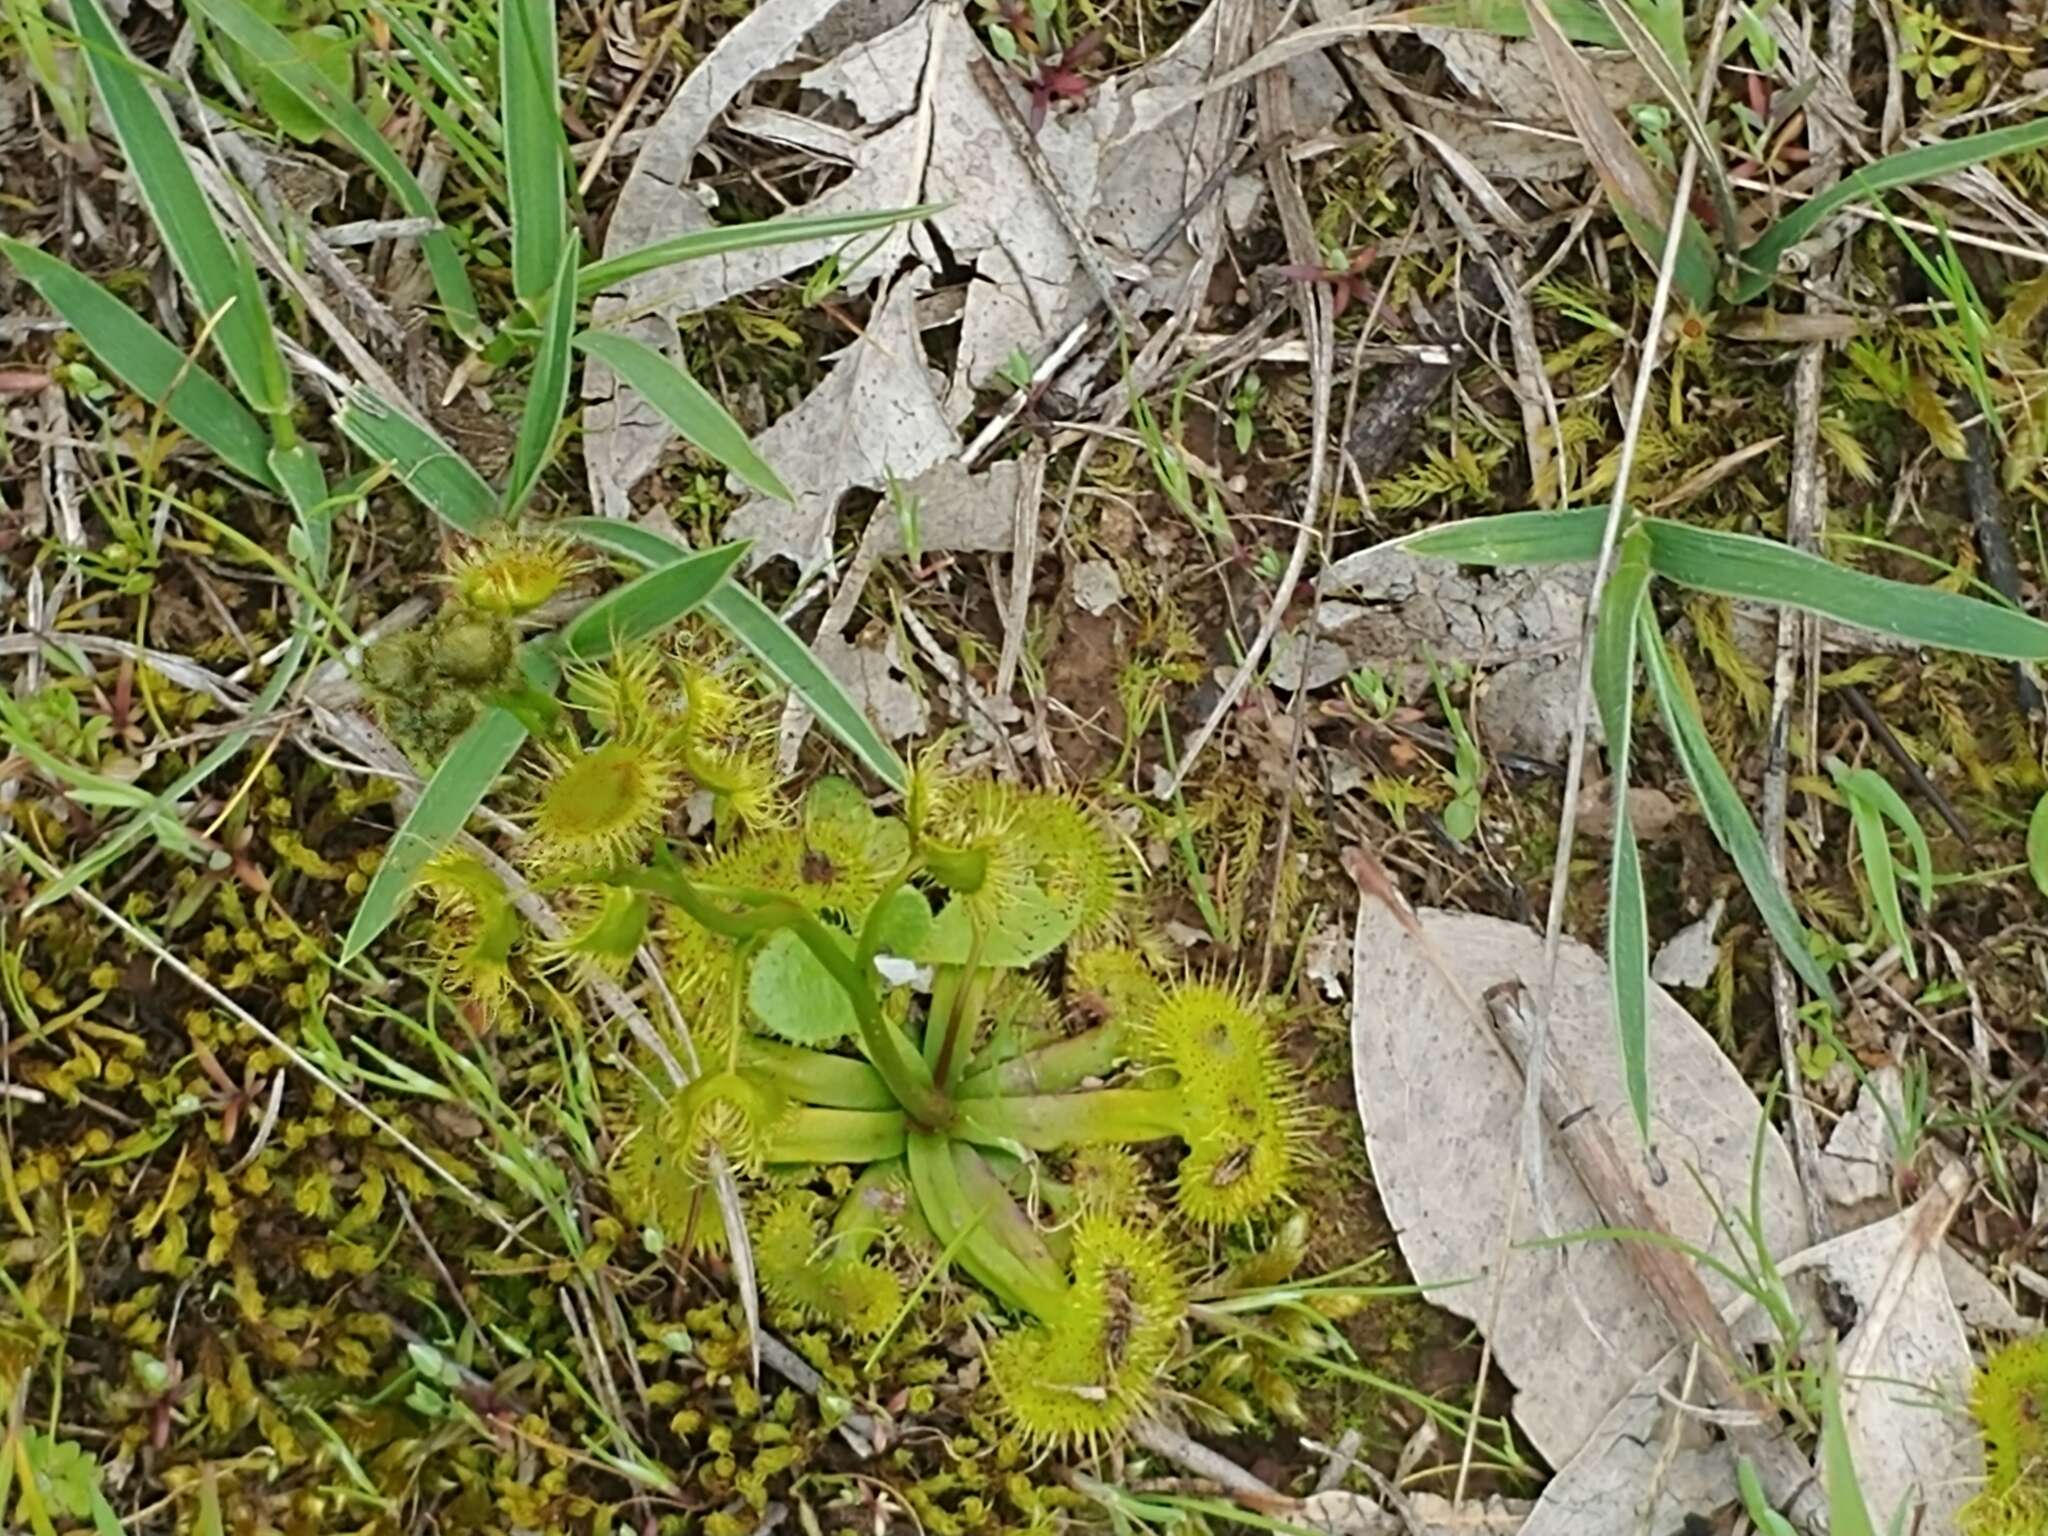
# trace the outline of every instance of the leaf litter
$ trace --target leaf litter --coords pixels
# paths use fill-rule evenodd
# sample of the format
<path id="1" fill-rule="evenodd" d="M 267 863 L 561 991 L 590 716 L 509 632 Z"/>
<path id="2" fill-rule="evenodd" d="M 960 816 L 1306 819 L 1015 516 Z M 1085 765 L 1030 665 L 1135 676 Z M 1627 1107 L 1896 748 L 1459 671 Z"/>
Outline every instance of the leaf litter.
<path id="1" fill-rule="evenodd" d="M 1677 1525 L 1688 1512 L 1724 1503 L 1735 1476 L 1731 1448 L 1682 1404 L 1691 1386 L 1683 1344 L 1611 1242 L 1555 1242 L 1599 1222 L 1552 1129 L 1545 1128 L 1540 1202 L 1517 1198 L 1513 1246 L 1502 1247 L 1513 1178 L 1505 1151 L 1519 1144 L 1522 1076 L 1471 1014 L 1471 999 L 1512 978 L 1534 991 L 1546 975 L 1543 937 L 1520 925 L 1473 914 L 1423 909 L 1419 943 L 1383 904 L 1365 901 L 1353 939 L 1351 1019 L 1355 1091 L 1377 1187 L 1409 1265 L 1430 1300 L 1480 1325 L 1514 1390 L 1513 1415 L 1531 1442 L 1556 1469 L 1520 1536 L 1614 1536 Z M 1715 1211 L 1740 1223 L 1754 1187 L 1763 1241 L 1800 1308 L 1808 1343 L 1822 1327 L 1818 1291 L 1828 1288 L 1840 1319 L 1845 1422 L 1862 1488 L 1881 1526 L 1903 1509 L 1908 1529 L 1947 1530 L 1981 1475 L 1981 1446 L 1962 1408 L 1972 1371 L 1967 1326 L 2025 1328 L 2001 1295 L 1943 1238 L 1969 1177 L 1951 1162 L 1915 1205 L 1809 1246 L 1807 1212 L 1788 1150 L 1737 1070 L 1703 1029 L 1659 987 L 1651 989 L 1652 1131 L 1666 1178 L 1643 1186 L 1665 1232 L 1729 1265 L 1741 1258 Z M 1612 1027 L 1605 963 L 1593 950 L 1564 938 L 1549 1021 L 1549 1051 L 1578 1081 L 1589 1113 L 1632 1136 Z M 1700 1264 L 1701 1277 L 1745 1348 L 1760 1349 L 1774 1337 L 1752 1298 Z M 1835 1153 L 1860 1162 L 1882 1112 L 1870 1094 Z M 1506 1265 L 1496 1308 L 1492 1297 L 1497 1264 Z M 1842 1192 L 1866 1194 L 1862 1177 Z"/>
<path id="2" fill-rule="evenodd" d="M 1170 232 L 1210 173 L 1187 116 L 1136 142 L 1118 145 L 1136 92 L 1198 82 L 1208 73 L 1218 10 L 1213 5 L 1169 50 L 1126 74 L 1100 83 L 1074 109 L 1052 113 L 1030 136 L 1026 92 L 985 65 L 986 51 L 959 9 L 949 4 L 865 11 L 858 26 L 834 0 L 775 0 L 735 27 L 689 79 L 646 138 L 607 230 L 605 256 L 714 225 L 710 211 L 683 189 L 710 130 L 762 75 L 814 50 L 828 22 L 846 39 L 839 52 L 801 74 L 800 85 L 851 120 L 838 128 L 851 173 L 796 214 L 939 204 L 934 213 L 864 240 L 802 242 L 739 253 L 636 279 L 598 301 L 597 318 L 674 355 L 678 319 L 839 254 L 838 279 L 850 297 L 878 290 L 875 312 L 814 392 L 760 435 L 760 448 L 797 493 L 794 507 L 752 501 L 737 512 L 728 533 L 758 539 L 757 556 L 784 556 L 809 571 L 827 559 L 834 514 L 846 493 L 911 479 L 962 450 L 954 426 L 1019 355 L 1035 356 L 1070 326 L 1107 276 L 1129 286 L 1128 304 L 1140 307 L 1164 295 L 1195 255 L 1189 234 L 1150 264 L 1142 256 Z M 595 367 L 586 372 L 586 461 L 592 501 L 610 516 L 630 516 L 632 488 L 658 464 L 674 433 L 643 402 Z M 921 297 L 931 292 L 944 263 L 939 242 L 952 261 L 973 268 L 960 313 L 957 361 L 940 378 L 923 346 Z"/>

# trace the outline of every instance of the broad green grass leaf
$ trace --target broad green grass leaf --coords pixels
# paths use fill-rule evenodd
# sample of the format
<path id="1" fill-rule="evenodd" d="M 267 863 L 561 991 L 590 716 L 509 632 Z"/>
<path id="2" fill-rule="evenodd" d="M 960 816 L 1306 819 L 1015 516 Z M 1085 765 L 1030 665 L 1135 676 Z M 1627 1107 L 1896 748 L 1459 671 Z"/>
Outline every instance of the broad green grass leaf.
<path id="1" fill-rule="evenodd" d="M 213 339 L 242 397 L 260 414 L 275 415 L 288 407 L 285 374 L 268 313 L 245 250 L 221 230 L 186 159 L 168 115 L 97 0 L 73 0 L 73 14 L 95 88 L 122 147 L 134 183 L 200 312 L 214 321 Z"/>
<path id="2" fill-rule="evenodd" d="M 1608 513 L 1603 505 L 1565 511 L 1524 511 L 1463 519 L 1406 536 L 1396 546 L 1412 554 L 1452 559 L 1462 563 L 1494 567 L 1513 567 L 1592 562 L 1598 557 Z"/>
<path id="3" fill-rule="evenodd" d="M 646 572 L 586 606 L 561 632 L 562 647 L 569 657 L 580 660 L 597 659 L 665 629 L 706 601 L 727 577 L 749 547 L 748 541 L 737 541 L 676 559 Z"/>
<path id="4" fill-rule="evenodd" d="M 770 1033 L 794 1045 L 823 1049 L 838 1044 L 859 1027 L 852 1003 L 832 975 L 790 928 L 778 929 L 760 948 L 749 969 L 747 988 L 749 1006 L 758 1022 Z M 850 942 L 845 945 L 849 957 L 853 951 Z"/>
<path id="5" fill-rule="evenodd" d="M 1889 842 L 1887 822 L 1897 826 L 1907 838 L 1918 862 L 1913 872 L 1923 912 L 1933 905 L 1932 857 L 1919 822 L 1891 785 L 1870 769 L 1851 768 L 1831 757 L 1826 765 L 1848 804 L 1862 862 L 1880 922 L 1888 941 L 1899 949 L 1907 975 L 1918 980 L 1917 963 L 1899 895 L 1896 861 Z"/>
<path id="6" fill-rule="evenodd" d="M 975 1150 L 942 1133 L 912 1127 L 906 1138 L 907 1162 L 920 1211 L 947 1252 L 958 1258 L 964 1268 L 1010 1310 L 1043 1317 L 1055 1315 L 1065 1299 L 1066 1283 L 1050 1260 L 1035 1253 L 1029 1260 L 1004 1242 L 999 1233 L 1009 1226 L 1003 1208 L 1010 1198 Z"/>
<path id="7" fill-rule="evenodd" d="M 514 713 L 495 707 L 487 709 L 453 746 L 434 773 L 388 847 L 355 914 L 342 946 L 341 963 L 345 965 L 362 954 L 393 920 L 417 873 L 458 833 L 528 736 L 527 727 Z"/>
<path id="8" fill-rule="evenodd" d="M 2027 121 L 1979 134 L 1969 135 L 1893 154 L 1857 170 L 1778 220 L 1741 253 L 1733 297 L 1738 304 L 1753 301 L 1769 287 L 1785 254 L 1841 208 L 1853 202 L 1877 197 L 1884 192 L 1928 181 L 2004 155 L 2048 148 L 2048 116 L 2036 116 Z"/>
<path id="9" fill-rule="evenodd" d="M 1834 1362 L 1830 1360 L 1822 1380 L 1822 1420 L 1819 1463 L 1828 1498 L 1830 1536 L 1877 1536 L 1855 1467 L 1841 1402 L 1839 1377 Z"/>
<path id="10" fill-rule="evenodd" d="M 2048 624 L 2000 603 L 1871 575 L 1759 536 L 1691 526 L 1664 518 L 1645 518 L 1654 574 L 1679 584 L 1719 595 L 1793 607 L 1858 628 L 1927 646 L 2016 661 L 2048 661 Z M 1607 513 L 1602 506 L 1558 512 L 1524 511 L 1461 520 L 1405 537 L 1395 546 L 1408 552 L 1498 568 L 1592 561 L 1597 557 Z"/>
<path id="11" fill-rule="evenodd" d="M 315 584 L 324 583 L 327 573 L 333 515 L 326 479 L 316 454 L 302 441 L 289 448 L 274 448 L 268 458 L 273 475 L 284 490 L 298 521 L 290 537 L 291 553 L 304 565 Z"/>
<path id="12" fill-rule="evenodd" d="M 2048 624 L 2008 607 L 1985 600 L 1870 575 L 1765 538 L 1650 519 L 1654 567 L 1658 575 L 1701 591 L 1803 609 L 1851 626 L 1928 646 L 2009 660 L 2048 661 Z"/>
<path id="13" fill-rule="evenodd" d="M 278 489 L 267 460 L 272 440 L 257 417 L 167 338 L 107 290 L 58 259 L 11 238 L 0 236 L 0 252 L 77 333 L 108 369 L 239 474 L 267 488 Z"/>
<path id="14" fill-rule="evenodd" d="M 1607 943 L 1614 1009 L 1625 1087 L 1644 1144 L 1649 1141 L 1649 939 L 1638 842 L 1631 823 L 1628 804 L 1639 619 L 1647 607 L 1651 576 L 1648 532 L 1637 522 L 1622 533 L 1615 564 L 1602 595 L 1594 634 L 1593 685 L 1607 743 L 1614 819 Z"/>
<path id="15" fill-rule="evenodd" d="M 1916 889 L 1923 911 L 1933 908 L 1935 897 L 1932 855 L 1924 830 L 1909 805 L 1885 778 L 1873 770 L 1861 768 L 1843 768 L 1834 775 L 1846 792 L 1864 800 L 1905 838 L 1917 862 L 1912 872 Z M 1838 766 L 1831 761 L 1829 767 L 1834 771 Z"/>
<path id="16" fill-rule="evenodd" d="M 631 278 L 660 268 L 719 255 L 811 240 L 850 237 L 879 230 L 936 212 L 943 205 L 929 204 L 899 209 L 837 214 L 799 215 L 710 229 L 663 240 L 583 266 L 578 279 L 579 298 L 586 300 Z"/>
<path id="17" fill-rule="evenodd" d="M 2030 820 L 2026 844 L 2028 868 L 2035 885 L 2044 897 L 2048 897 L 2048 794 L 2044 794 L 2037 803 Z"/>
<path id="18" fill-rule="evenodd" d="M 559 91 L 555 10 L 552 0 L 501 0 L 499 42 L 500 104 L 512 246 L 513 290 L 538 315 L 556 279 L 570 231 L 564 180 L 568 162 Z"/>
<path id="19" fill-rule="evenodd" d="M 1738 1484 L 1745 1510 L 1760 1536 L 1797 1536 L 1795 1529 L 1785 1517 L 1772 1508 L 1753 1463 L 1746 1456 L 1738 1460 Z"/>
<path id="20" fill-rule="evenodd" d="M 574 275 L 575 240 L 573 236 L 561 252 L 559 267 L 546 307 L 505 495 L 503 516 L 514 519 L 526 503 L 546 464 L 568 400 L 571 369 L 571 341 L 575 322 Z"/>
<path id="21" fill-rule="evenodd" d="M 820 721 L 880 779 L 900 792 L 907 787 L 907 767 L 836 678 L 819 663 L 807 644 L 751 591 L 734 580 L 719 585 L 705 602 L 705 610 L 759 661 L 767 671 L 804 701 Z M 555 526 L 600 548 L 650 567 L 675 561 L 691 552 L 661 535 L 632 524 L 602 518 L 572 518 Z"/>
<path id="22" fill-rule="evenodd" d="M 297 49 L 288 37 L 242 0 L 187 0 L 187 4 L 251 57 L 269 80 L 296 98 L 368 164 L 388 188 L 408 216 L 439 221 L 438 210 L 396 153 L 349 96 Z M 484 334 L 476 297 L 450 232 L 438 225 L 422 237 L 421 246 L 446 316 L 459 336 L 474 344 Z"/>
<path id="23" fill-rule="evenodd" d="M 1409 9 L 1387 18 L 1389 23 L 1405 22 L 1420 26 L 1446 26 L 1488 32 L 1501 37 L 1522 39 L 1532 35 L 1529 15 L 1523 0 L 1448 0 Z M 1622 48 L 1623 40 L 1596 0 L 1552 0 L 1551 11 L 1569 41 L 1604 48 Z"/>
<path id="24" fill-rule="evenodd" d="M 1805 926 L 1772 871 L 1762 837 L 1727 772 L 1718 759 L 1693 700 L 1684 687 L 1651 611 L 1639 614 L 1639 644 L 1668 735 L 1699 798 L 1711 831 L 1732 859 L 1766 927 L 1792 967 L 1813 992 L 1833 1007 L 1835 995 L 1825 968 L 1814 958 Z"/>
<path id="25" fill-rule="evenodd" d="M 612 333 L 588 332 L 576 338 L 576 347 L 603 362 L 645 399 L 687 440 L 762 494 L 793 502 L 793 495 L 755 450 L 745 431 L 693 377 L 656 350 L 632 338 Z"/>
<path id="26" fill-rule="evenodd" d="M 384 465 L 392 469 L 409 492 L 444 521 L 463 532 L 477 535 L 498 516 L 498 498 L 481 476 L 444 441 L 410 415 L 358 385 L 345 401 L 338 423 L 344 435 Z"/>

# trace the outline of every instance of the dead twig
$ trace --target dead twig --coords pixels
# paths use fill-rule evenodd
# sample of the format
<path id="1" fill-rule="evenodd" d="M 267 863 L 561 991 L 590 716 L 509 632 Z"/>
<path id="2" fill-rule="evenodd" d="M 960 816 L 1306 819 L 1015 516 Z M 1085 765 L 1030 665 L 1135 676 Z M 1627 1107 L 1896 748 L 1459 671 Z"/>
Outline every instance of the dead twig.
<path id="1" fill-rule="evenodd" d="M 1689 1258 L 1677 1249 L 1632 1172 L 1641 1160 L 1625 1157 L 1600 1116 L 1582 1112 L 1588 1100 L 1557 1060 L 1541 1054 L 1541 1027 L 1521 985 L 1512 983 L 1489 991 L 1487 1016 L 1501 1045 L 1537 1091 L 1543 1120 L 1562 1146 L 1568 1164 L 1610 1228 L 1646 1235 L 1621 1244 L 1622 1252 L 1682 1342 L 1699 1342 L 1698 1370 L 1702 1389 L 1712 1408 L 1741 1412 L 1743 1420 L 1722 1420 L 1737 1448 L 1755 1463 L 1770 1501 L 1818 1531 L 1826 1528 L 1825 1512 L 1808 1461 L 1779 1429 L 1779 1415 L 1770 1401 L 1745 1386 L 1739 1375 L 1744 1357 Z"/>
<path id="2" fill-rule="evenodd" d="M 2000 480 L 1997 442 L 1987 423 L 1981 417 L 1965 428 L 1966 457 L 1963 463 L 1965 491 L 1975 537 L 1990 585 L 2015 606 L 2023 606 L 2020 576 L 2010 535 L 2006 526 Z M 2044 703 L 2039 681 L 2028 663 L 2014 663 L 2018 701 L 2023 712 L 2031 717 L 2041 715 Z"/>

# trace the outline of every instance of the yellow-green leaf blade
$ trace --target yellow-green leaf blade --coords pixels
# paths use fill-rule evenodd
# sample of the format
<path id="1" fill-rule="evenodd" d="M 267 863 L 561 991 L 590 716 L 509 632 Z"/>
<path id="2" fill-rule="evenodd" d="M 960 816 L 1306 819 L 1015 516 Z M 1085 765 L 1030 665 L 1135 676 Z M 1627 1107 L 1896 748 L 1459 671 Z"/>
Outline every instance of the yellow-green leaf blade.
<path id="1" fill-rule="evenodd" d="M 848 213 L 798 215 L 698 231 L 660 241 L 583 266 L 578 279 L 579 298 L 588 299 L 631 278 L 664 267 L 724 254 L 814 240 L 845 238 L 877 231 L 905 221 L 928 216 L 944 205 L 930 204 L 897 209 Z"/>
<path id="2" fill-rule="evenodd" d="M 506 166 L 508 211 L 511 225 L 513 292 L 537 312 L 557 277 L 569 226 L 564 179 L 568 158 L 559 97 L 555 9 L 552 0 L 501 0 L 499 45 L 501 134 Z"/>
<path id="3" fill-rule="evenodd" d="M 1654 568 L 1659 576 L 1704 591 L 1801 609 L 1858 628 L 1928 646 L 2015 661 L 2048 661 L 2048 625 L 2017 610 L 1976 598 L 1874 576 L 1758 536 L 1688 526 L 1664 519 L 1648 519 Z"/>
<path id="4" fill-rule="evenodd" d="M 393 471 L 408 491 L 444 521 L 465 533 L 477 534 L 498 515 L 498 499 L 483 478 L 442 439 L 412 416 L 360 386 L 346 400 L 337 422 L 345 436 Z"/>
<path id="5" fill-rule="evenodd" d="M 794 497 L 767 462 L 758 455 L 746 433 L 715 398 L 690 375 L 659 352 L 637 340 L 615 333 L 589 332 L 576 338 L 576 347 L 601 361 L 659 411 L 684 439 L 706 453 L 758 492 L 793 503 Z"/>
<path id="6" fill-rule="evenodd" d="M 527 501 L 545 466 L 568 399 L 571 369 L 571 345 L 575 316 L 575 254 L 573 240 L 561 253 L 555 281 L 546 302 L 541 338 L 537 348 L 504 499 L 504 516 L 515 518 Z"/>
<path id="7" fill-rule="evenodd" d="M 1813 955 L 1806 928 L 1773 872 L 1761 834 L 1709 740 L 1703 720 L 1681 681 L 1651 612 L 1639 614 L 1639 642 L 1666 731 L 1699 798 L 1711 831 L 1735 864 L 1766 927 L 1791 966 L 1813 992 L 1833 1006 L 1836 998 L 1826 970 Z"/>
<path id="8" fill-rule="evenodd" d="M 129 164 L 132 177 L 171 258 L 202 314 L 214 321 L 213 338 L 241 395 L 260 414 L 275 414 L 286 409 L 285 374 L 270 321 L 245 251 L 221 230 L 190 167 L 166 111 L 97 0 L 74 0 L 73 12 L 92 80 Z"/>
<path id="9" fill-rule="evenodd" d="M 438 220 L 438 211 L 419 183 L 360 109 L 294 47 L 288 37 L 242 0 L 187 0 L 188 6 L 221 31 L 367 163 L 410 217 Z M 421 247 L 444 311 L 459 336 L 472 343 L 481 337 L 483 328 L 474 291 L 450 232 L 438 224 L 421 238 Z"/>
<path id="10" fill-rule="evenodd" d="M 57 258 L 14 239 L 0 236 L 0 253 L 76 332 L 109 370 L 239 474 L 267 488 L 277 488 L 268 463 L 271 438 L 258 418 L 180 349 L 106 289 Z"/>
<path id="11" fill-rule="evenodd" d="M 586 606 L 561 633 L 565 654 L 577 660 L 596 659 L 663 630 L 702 604 L 724 581 L 749 547 L 747 541 L 739 541 L 689 555 L 649 570 Z"/>
<path id="12" fill-rule="evenodd" d="M 1923 146 L 1887 156 L 1854 172 L 1778 220 L 1739 255 L 1741 270 L 1732 295 L 1739 304 L 1754 300 L 1768 288 L 1784 256 L 1843 206 L 1862 199 L 1875 199 L 1884 192 L 1938 178 L 1997 157 L 2048 147 L 2048 117 L 2039 116 L 2012 126 Z"/>

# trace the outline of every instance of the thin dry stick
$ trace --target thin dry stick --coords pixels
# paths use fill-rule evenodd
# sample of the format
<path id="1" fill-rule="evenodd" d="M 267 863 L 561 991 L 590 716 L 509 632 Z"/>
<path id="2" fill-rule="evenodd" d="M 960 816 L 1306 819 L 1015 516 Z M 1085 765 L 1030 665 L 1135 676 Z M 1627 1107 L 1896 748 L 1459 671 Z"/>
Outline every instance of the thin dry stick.
<path id="1" fill-rule="evenodd" d="M 1698 1345 L 1701 1386 L 1714 1409 L 1736 1410 L 1740 1417 L 1720 1419 L 1737 1448 L 1754 1462 L 1773 1505 L 1810 1522 L 1813 1480 L 1809 1463 L 1778 1427 L 1779 1417 L 1770 1401 L 1746 1386 L 1736 1373 L 1745 1358 L 1688 1255 L 1660 1241 L 1623 1241 L 1621 1251 L 1682 1343 Z M 1497 1039 L 1537 1094 L 1542 1116 L 1556 1131 L 1572 1171 L 1598 1209 L 1604 1227 L 1632 1233 L 1670 1235 L 1630 1169 L 1641 1160 L 1626 1158 L 1599 1115 L 1581 1112 L 1588 1099 L 1557 1060 L 1540 1054 L 1542 1027 L 1518 982 L 1488 992 L 1489 1018 Z"/>
<path id="2" fill-rule="evenodd" d="M 1578 805 L 1581 793 L 1592 693 L 1593 631 L 1625 517 L 1629 487 L 1684 228 L 1680 212 L 1687 207 L 1697 167 L 1696 150 L 1689 146 L 1683 161 L 1625 429 L 1615 485 L 1588 600 L 1580 644 L 1581 660 L 1545 930 L 1545 982 L 1531 1056 L 1539 1065 L 1544 1061 L 1550 1003 L 1556 989 Z M 1475 1384 L 1475 1403 L 1491 1365 L 1491 1337 L 1497 1328 L 1519 1192 L 1524 1182 L 1541 1187 L 1542 1159 L 1538 1091 L 1540 1072 L 1531 1072 L 1526 1086 L 1507 1218 L 1505 1222 Z M 1462 1502 L 1476 1446 L 1477 1414 L 1467 1423 L 1453 1502 Z"/>
<path id="3" fill-rule="evenodd" d="M 1202 752 L 1250 684 L 1278 632 L 1298 586 L 1315 533 L 1317 510 L 1323 501 L 1328 441 L 1334 341 L 1328 298 L 1317 285 L 1302 284 L 1294 297 L 1311 349 L 1312 414 L 1308 481 L 1293 549 L 1273 599 L 1235 674 L 1206 719 L 1186 743 L 1170 781 L 1156 796 L 1164 801 L 1178 795 Z M 1298 181 L 1282 157 L 1268 158 L 1268 177 L 1292 262 L 1310 266 L 1320 261 L 1320 254 Z M 1270 71 L 1259 75 L 1254 85 L 1263 135 L 1278 136 L 1282 123 L 1291 121 L 1286 76 Z"/>

